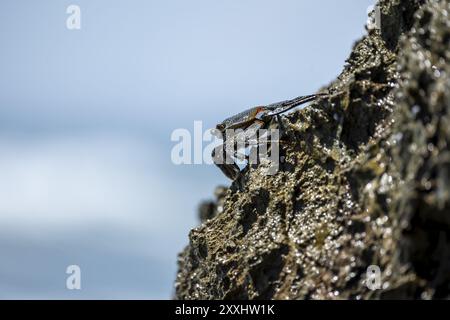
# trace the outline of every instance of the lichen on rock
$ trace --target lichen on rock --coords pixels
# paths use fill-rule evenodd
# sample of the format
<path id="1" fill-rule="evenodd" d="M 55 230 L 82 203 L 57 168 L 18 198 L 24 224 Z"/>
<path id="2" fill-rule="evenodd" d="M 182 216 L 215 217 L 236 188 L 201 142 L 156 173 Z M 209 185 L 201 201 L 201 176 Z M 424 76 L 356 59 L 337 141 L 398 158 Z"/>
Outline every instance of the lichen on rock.
<path id="1" fill-rule="evenodd" d="M 341 75 L 327 87 L 331 97 L 287 116 L 285 124 L 289 143 L 283 144 L 280 151 L 284 161 L 276 175 L 263 175 L 261 166 L 245 168 L 241 178 L 228 188 L 222 187 L 216 190 L 216 201 L 201 204 L 202 224 L 190 232 L 189 244 L 179 256 L 179 269 L 175 286 L 177 299 L 307 299 L 450 298 L 450 90 L 450 5 L 448 0 L 379 0 L 381 29 L 368 28 L 368 35 L 356 43 Z M 379 289 L 370 288 L 367 270 L 369 266 L 377 266 L 381 272 Z"/>

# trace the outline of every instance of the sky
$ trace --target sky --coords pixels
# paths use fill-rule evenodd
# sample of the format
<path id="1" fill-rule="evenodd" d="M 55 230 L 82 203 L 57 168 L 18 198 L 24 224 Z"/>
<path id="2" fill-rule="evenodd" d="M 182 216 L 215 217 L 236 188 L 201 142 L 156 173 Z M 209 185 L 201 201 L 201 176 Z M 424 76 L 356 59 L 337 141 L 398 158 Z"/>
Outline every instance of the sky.
<path id="1" fill-rule="evenodd" d="M 227 117 L 251 106 L 266 104 L 316 92 L 339 74 L 354 42 L 364 34 L 367 9 L 375 0 L 327 0 L 309 1 L 287 0 L 170 1 L 42 0 L 38 1 L 2 0 L 0 7 L 0 298 L 13 299 L 168 299 L 172 297 L 177 255 L 187 244 L 189 230 L 199 224 L 196 211 L 201 200 L 212 198 L 215 186 L 230 184 L 216 167 L 209 165 L 175 165 L 171 159 L 171 151 L 175 144 L 170 138 L 174 130 L 182 128 L 194 132 L 194 121 L 202 121 L 205 130 Z M 81 290 L 67 290 L 66 267 L 77 264 L 81 270 Z M 69 30 L 66 25 L 68 6 L 73 4 L 81 8 L 81 30 Z"/>

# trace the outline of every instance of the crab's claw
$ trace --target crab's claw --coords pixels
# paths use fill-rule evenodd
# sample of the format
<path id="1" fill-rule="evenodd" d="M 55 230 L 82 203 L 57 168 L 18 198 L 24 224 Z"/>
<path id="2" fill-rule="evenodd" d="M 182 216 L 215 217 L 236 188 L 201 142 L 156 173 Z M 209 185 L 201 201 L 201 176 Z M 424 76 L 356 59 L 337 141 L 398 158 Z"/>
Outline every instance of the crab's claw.
<path id="1" fill-rule="evenodd" d="M 240 173 L 240 169 L 237 165 L 232 159 L 224 148 L 224 145 L 220 145 L 213 149 L 211 156 L 212 156 L 213 161 L 216 165 L 229 179 L 234 180 L 238 177 Z"/>
<path id="2" fill-rule="evenodd" d="M 211 135 L 212 135 L 219 139 L 223 139 L 223 133 L 222 133 L 223 131 L 219 129 L 215 128 L 211 129 L 210 130 Z"/>

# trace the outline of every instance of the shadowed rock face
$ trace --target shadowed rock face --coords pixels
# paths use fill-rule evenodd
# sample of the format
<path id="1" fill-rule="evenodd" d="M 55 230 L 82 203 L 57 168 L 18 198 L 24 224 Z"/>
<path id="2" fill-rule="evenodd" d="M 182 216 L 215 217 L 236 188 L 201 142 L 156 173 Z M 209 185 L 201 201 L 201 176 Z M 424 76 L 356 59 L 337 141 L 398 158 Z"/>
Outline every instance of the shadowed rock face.
<path id="1" fill-rule="evenodd" d="M 368 35 L 356 44 L 341 75 L 328 88 L 332 96 L 286 117 L 285 123 L 289 143 L 282 145 L 280 150 L 284 158 L 279 172 L 272 176 L 263 175 L 262 166 L 245 169 L 242 178 L 227 188 L 218 188 L 215 201 L 201 205 L 202 225 L 190 232 L 189 244 L 179 257 L 179 270 L 176 281 L 176 299 L 305 299 L 354 298 L 359 299 L 382 298 L 450 298 L 450 16 L 449 0 L 422 1 L 381 0 L 380 4 L 381 28 L 368 31 Z M 381 272 L 381 289 L 368 289 L 367 267 L 377 265 Z"/>

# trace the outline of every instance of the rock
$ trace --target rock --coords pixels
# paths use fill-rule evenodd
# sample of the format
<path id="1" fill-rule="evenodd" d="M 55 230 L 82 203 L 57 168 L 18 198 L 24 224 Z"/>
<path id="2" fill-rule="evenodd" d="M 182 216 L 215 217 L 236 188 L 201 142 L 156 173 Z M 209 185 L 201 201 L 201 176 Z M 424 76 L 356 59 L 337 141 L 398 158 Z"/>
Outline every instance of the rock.
<path id="1" fill-rule="evenodd" d="M 368 35 L 356 43 L 341 75 L 328 87 L 331 97 L 287 116 L 285 124 L 289 143 L 280 147 L 284 160 L 278 173 L 271 176 L 262 174 L 263 167 L 246 168 L 240 180 L 216 193 L 217 200 L 202 208 L 202 224 L 190 232 L 188 245 L 179 257 L 179 269 L 175 286 L 177 299 L 309 299 L 450 298 L 450 5 L 448 0 L 423 1 L 415 0 L 380 0 L 380 28 L 368 28 Z"/>

